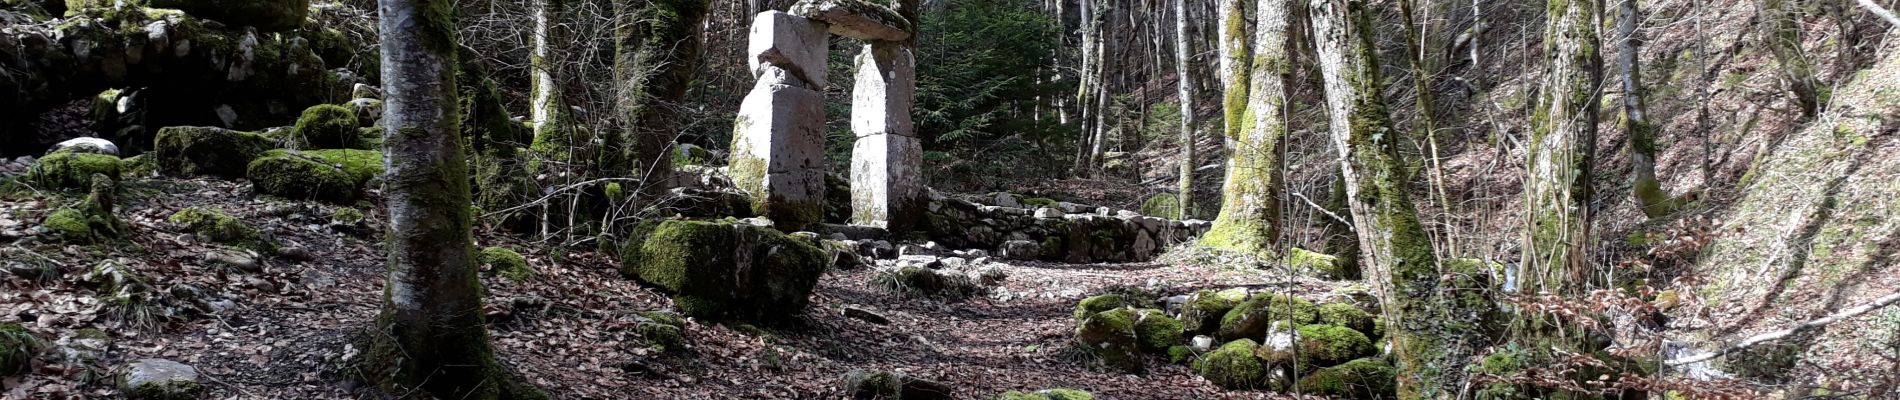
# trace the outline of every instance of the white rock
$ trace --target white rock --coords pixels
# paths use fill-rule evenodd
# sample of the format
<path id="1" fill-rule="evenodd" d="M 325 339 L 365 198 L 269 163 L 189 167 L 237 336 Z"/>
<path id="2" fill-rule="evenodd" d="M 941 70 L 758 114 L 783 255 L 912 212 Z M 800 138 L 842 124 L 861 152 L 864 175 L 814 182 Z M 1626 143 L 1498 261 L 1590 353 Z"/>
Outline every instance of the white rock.
<path id="1" fill-rule="evenodd" d="M 197 393 L 201 391 L 198 372 L 192 367 L 173 361 L 161 359 L 141 359 L 131 363 L 125 368 L 123 377 L 120 381 L 120 390 L 127 398 L 141 399 L 196 398 Z"/>
<path id="2" fill-rule="evenodd" d="M 64 149 L 68 149 L 75 152 L 111 155 L 115 156 L 119 154 L 119 150 L 117 146 L 108 140 L 91 137 L 81 137 L 64 141 L 59 143 L 54 146 L 54 150 Z"/>
<path id="3" fill-rule="evenodd" d="M 1065 214 L 1060 210 L 1048 207 L 1043 207 L 1036 210 L 1035 215 L 1036 218 L 1052 219 L 1057 218 L 1063 218 Z"/>
<path id="4" fill-rule="evenodd" d="M 755 208 L 779 223 L 795 229 L 819 222 L 807 210 L 822 210 L 824 203 L 824 99 L 821 93 L 807 88 L 783 84 L 788 77 L 783 69 L 768 68 L 768 72 L 742 103 L 735 125 L 729 172 L 735 186 L 751 195 Z"/>
<path id="5" fill-rule="evenodd" d="M 766 11 L 757 15 L 750 29 L 748 43 L 749 65 L 755 77 L 763 78 L 768 66 L 786 70 L 798 80 L 800 86 L 817 89 L 821 89 L 827 85 L 826 67 L 829 36 L 826 32 L 826 23 L 778 11 Z"/>
<path id="6" fill-rule="evenodd" d="M 857 138 L 853 144 L 850 180 L 853 207 L 852 224 L 906 231 L 914 225 L 925 207 L 922 170 L 923 156 L 921 141 L 911 136 L 879 134 Z"/>
<path id="7" fill-rule="evenodd" d="M 1206 352 L 1211 350 L 1214 340 L 1213 338 L 1205 335 L 1198 335 L 1191 339 L 1191 347 L 1195 350 L 1201 352 Z"/>
<path id="8" fill-rule="evenodd" d="M 996 206 L 1014 208 L 1021 208 L 1022 206 L 1016 195 L 1006 192 L 998 192 L 995 197 L 993 203 Z"/>
<path id="9" fill-rule="evenodd" d="M 791 12 L 798 15 L 830 23 L 830 33 L 867 41 L 900 41 L 908 39 L 911 35 L 906 21 L 892 9 L 860 0 L 804 0 L 791 7 Z"/>
<path id="10" fill-rule="evenodd" d="M 353 99 L 374 99 L 381 100 L 383 95 L 381 90 L 377 87 L 361 83 L 353 84 L 351 95 Z"/>

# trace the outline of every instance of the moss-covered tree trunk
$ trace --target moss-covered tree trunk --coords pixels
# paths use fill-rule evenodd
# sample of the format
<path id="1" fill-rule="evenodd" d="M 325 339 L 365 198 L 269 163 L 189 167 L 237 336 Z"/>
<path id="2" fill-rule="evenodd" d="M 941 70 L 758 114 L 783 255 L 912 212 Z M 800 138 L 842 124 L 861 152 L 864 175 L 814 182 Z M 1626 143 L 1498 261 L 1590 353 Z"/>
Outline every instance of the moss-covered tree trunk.
<path id="1" fill-rule="evenodd" d="M 1287 0 L 1257 0 L 1257 23 L 1251 59 L 1244 63 L 1250 71 L 1247 77 L 1234 79 L 1249 92 L 1243 101 L 1234 101 L 1230 92 L 1227 108 L 1230 130 L 1227 136 L 1233 148 L 1229 156 L 1227 174 L 1223 187 L 1223 204 L 1211 230 L 1202 241 L 1205 245 L 1268 256 L 1279 236 L 1283 160 L 1279 156 L 1286 132 L 1286 82 L 1290 73 L 1288 32 L 1290 11 Z M 1245 22 L 1229 20 L 1229 27 Z M 1244 109 L 1237 114 L 1234 109 L 1237 105 Z"/>
<path id="2" fill-rule="evenodd" d="M 1331 138 L 1340 155 L 1347 196 L 1367 278 L 1382 301 L 1398 369 L 1400 399 L 1453 398 L 1468 378 L 1462 369 L 1482 338 L 1468 311 L 1467 291 L 1445 288 L 1432 247 L 1411 200 L 1408 170 L 1401 151 L 1407 145 L 1403 133 L 1393 128 L 1387 108 L 1380 96 L 1384 89 L 1372 40 L 1372 21 L 1364 0 L 1311 0 L 1311 17 L 1330 117 Z"/>
<path id="3" fill-rule="evenodd" d="M 613 4 L 616 19 L 614 68 L 616 113 L 620 121 L 620 159 L 609 167 L 642 180 L 634 193 L 636 197 L 647 198 L 665 191 L 673 173 L 671 148 L 680 131 L 679 108 L 701 60 L 702 46 L 701 30 L 710 5 L 710 0 L 615 0 Z"/>
<path id="4" fill-rule="evenodd" d="M 480 285 L 473 257 L 470 189 L 457 118 L 456 54 L 452 2 L 443 0 L 381 0 L 379 4 L 384 88 L 386 94 L 385 125 L 386 195 L 389 212 L 388 249 L 389 274 L 381 312 L 372 335 L 374 344 L 366 359 L 368 375 L 392 393 L 424 393 L 443 398 L 532 398 L 495 362 L 484 326 Z"/>
<path id="5" fill-rule="evenodd" d="M 1238 133 L 1242 130 L 1249 101 L 1250 71 L 1248 24 L 1245 8 L 1247 0 L 1219 0 L 1217 7 L 1219 23 L 1218 38 L 1219 65 L 1221 79 L 1225 89 L 1223 95 L 1224 137 L 1229 139 L 1227 144 L 1230 148 L 1235 145 L 1232 140 L 1238 137 Z"/>
<path id="6" fill-rule="evenodd" d="M 1821 85 L 1815 75 L 1813 64 L 1803 50 L 1802 29 L 1800 25 L 1801 6 L 1799 1 L 1779 0 L 1764 0 L 1760 8 L 1765 26 L 1763 39 L 1779 65 L 1778 71 L 1787 85 L 1795 103 L 1807 119 L 1817 115 L 1821 101 L 1820 96 Z"/>
<path id="7" fill-rule="evenodd" d="M 1174 0 L 1175 11 L 1176 33 L 1175 37 L 1176 71 L 1178 82 L 1178 94 L 1181 112 L 1179 144 L 1181 148 L 1178 183 L 1179 211 L 1178 219 L 1189 219 L 1194 215 L 1193 174 L 1195 167 L 1195 110 L 1193 96 L 1195 91 L 1191 59 L 1192 50 L 1190 45 L 1192 32 L 1189 28 L 1188 10 L 1186 0 Z"/>
<path id="8" fill-rule="evenodd" d="M 1552 0 L 1548 4 L 1549 21 L 1546 25 L 1545 52 L 1548 60 L 1532 122 L 1525 184 L 1527 228 L 1520 280 L 1524 293 L 1565 293 L 1581 285 L 1589 259 L 1587 252 L 1590 239 L 1593 152 L 1595 144 L 1602 70 L 1597 32 L 1600 4 L 1592 0 Z"/>
<path id="9" fill-rule="evenodd" d="M 567 154 L 578 140 L 570 136 L 573 132 L 562 102 L 558 58 L 554 48 L 567 39 L 563 32 L 566 0 L 534 0 L 532 9 L 533 27 L 531 38 L 530 73 L 530 114 L 536 148 L 553 158 L 561 160 L 571 159 Z"/>
<path id="10" fill-rule="evenodd" d="M 1654 218 L 1672 213 L 1677 206 L 1676 200 L 1663 190 L 1655 172 L 1656 137 L 1660 130 L 1647 119 L 1645 91 L 1640 81 L 1641 72 L 1639 57 L 1642 44 L 1641 32 L 1638 27 L 1642 17 L 1637 0 L 1625 0 L 1619 8 L 1618 29 L 1621 42 L 1618 61 L 1623 92 L 1622 105 L 1625 119 L 1623 124 L 1627 134 L 1633 179 L 1632 195 L 1646 216 Z"/>

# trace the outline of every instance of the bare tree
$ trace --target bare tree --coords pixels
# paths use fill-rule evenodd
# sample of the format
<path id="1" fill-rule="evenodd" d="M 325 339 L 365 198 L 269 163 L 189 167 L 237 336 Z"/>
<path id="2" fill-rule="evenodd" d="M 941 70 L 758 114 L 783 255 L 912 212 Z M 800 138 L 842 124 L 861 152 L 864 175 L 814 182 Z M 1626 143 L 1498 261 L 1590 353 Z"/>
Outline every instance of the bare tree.
<path id="1" fill-rule="evenodd" d="M 614 70 L 616 90 L 615 115 L 620 118 L 620 144 L 625 147 L 611 169 L 623 168 L 642 181 L 636 197 L 645 198 L 664 190 L 672 174 L 670 151 L 680 126 L 678 109 L 701 60 L 703 23 L 710 6 L 710 0 L 614 0 L 616 20 Z"/>
<path id="2" fill-rule="evenodd" d="M 471 193 L 457 117 L 456 48 L 451 0 L 383 0 L 379 1 L 383 83 L 387 96 L 385 114 L 385 192 L 389 214 L 388 246 L 389 274 L 383 305 L 373 333 L 374 344 L 366 359 L 370 376 L 394 393 L 424 393 L 442 398 L 546 398 L 535 389 L 518 383 L 495 361 L 483 322 L 481 290 L 473 257 Z"/>
<path id="3" fill-rule="evenodd" d="M 1628 139 L 1633 179 L 1632 194 L 1646 216 L 1654 218 L 1673 213 L 1679 204 L 1663 189 L 1656 175 L 1656 136 L 1661 130 L 1647 118 L 1645 90 L 1641 83 L 1640 52 L 1643 41 L 1639 27 L 1642 16 L 1637 0 L 1625 0 L 1619 8 L 1618 25 L 1619 35 L 1622 39 L 1619 54 L 1620 75 L 1623 91 L 1622 107 L 1625 116 L 1624 125 Z"/>
<path id="4" fill-rule="evenodd" d="M 1812 62 L 1802 50 L 1802 30 L 1800 26 L 1800 2 L 1784 0 L 1764 0 L 1760 6 L 1766 27 L 1763 31 L 1764 40 L 1780 67 L 1780 72 L 1804 117 L 1811 118 L 1817 115 L 1820 104 L 1819 92 L 1821 85 L 1816 77 Z"/>
<path id="5" fill-rule="evenodd" d="M 1178 79 L 1178 92 L 1180 107 L 1181 123 L 1180 141 L 1181 151 L 1178 190 L 1179 199 L 1178 218 L 1187 219 L 1193 215 L 1193 174 L 1195 167 L 1195 108 L 1193 102 L 1194 86 L 1192 82 L 1191 37 L 1187 4 L 1185 0 L 1175 0 L 1176 37 L 1175 37 L 1176 71 Z"/>
<path id="6" fill-rule="evenodd" d="M 1602 68 L 1597 31 L 1600 4 L 1593 0 L 1554 0 L 1549 2 L 1545 38 L 1546 66 L 1529 138 L 1527 176 L 1525 182 L 1528 223 L 1520 276 L 1524 293 L 1566 293 L 1570 290 L 1581 287 L 1590 239 L 1593 152 L 1596 141 Z"/>
<path id="7" fill-rule="evenodd" d="M 1468 319 L 1485 304 L 1471 292 L 1484 289 L 1459 286 L 1456 279 L 1441 280 L 1441 272 L 1431 244 L 1410 198 L 1410 173 L 1401 151 L 1406 141 L 1402 132 L 1393 128 L 1388 110 L 1381 97 L 1384 86 L 1372 40 L 1371 17 L 1364 0 L 1311 0 L 1311 20 L 1330 119 L 1331 140 L 1339 154 L 1347 198 L 1368 281 L 1374 286 L 1386 314 L 1399 374 L 1397 398 L 1448 398 L 1463 386 L 1466 378 L 1463 367 L 1484 335 Z M 1444 271 L 1457 276 L 1471 276 L 1470 271 Z"/>
<path id="8" fill-rule="evenodd" d="M 1244 50 L 1238 58 L 1251 58 L 1250 77 L 1236 78 L 1248 91 L 1240 120 L 1230 122 L 1233 150 L 1229 155 L 1227 175 L 1223 188 L 1223 205 L 1211 231 L 1203 239 L 1202 244 L 1256 254 L 1268 254 L 1279 237 L 1280 212 L 1284 169 L 1280 154 L 1286 133 L 1286 82 L 1290 75 L 1289 38 L 1290 9 L 1287 0 L 1257 0 L 1257 24 L 1251 57 Z M 1228 114 L 1233 118 L 1235 102 L 1230 95 Z"/>

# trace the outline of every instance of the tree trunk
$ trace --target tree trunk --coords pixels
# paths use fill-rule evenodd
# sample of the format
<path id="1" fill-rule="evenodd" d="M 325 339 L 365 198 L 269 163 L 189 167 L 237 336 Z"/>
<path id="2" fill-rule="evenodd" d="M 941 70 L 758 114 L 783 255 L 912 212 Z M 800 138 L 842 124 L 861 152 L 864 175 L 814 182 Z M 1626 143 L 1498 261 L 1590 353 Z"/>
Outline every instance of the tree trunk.
<path id="1" fill-rule="evenodd" d="M 1586 275 L 1590 229 L 1591 172 L 1598 117 L 1601 76 L 1601 63 L 1597 30 L 1599 4 L 1591 0 L 1554 0 L 1549 2 L 1545 49 L 1549 62 L 1542 81 L 1540 97 L 1532 121 L 1525 186 L 1527 205 L 1527 235 L 1521 277 L 1523 292 L 1563 294 L 1580 287 Z"/>
<path id="2" fill-rule="evenodd" d="M 1188 10 L 1186 0 L 1175 0 L 1176 18 L 1176 73 L 1178 77 L 1178 92 L 1180 107 L 1180 142 L 1181 152 L 1179 170 L 1178 194 L 1179 198 L 1179 219 L 1190 219 L 1193 214 L 1193 172 L 1195 168 L 1195 108 L 1193 104 L 1193 95 L 1195 88 L 1192 82 L 1192 70 L 1190 42 L 1192 37 L 1188 22 Z"/>
<path id="3" fill-rule="evenodd" d="M 1625 0 L 1619 8 L 1618 24 L 1619 35 L 1623 38 L 1619 52 L 1619 64 L 1624 95 L 1622 104 L 1625 117 L 1624 124 L 1628 137 L 1633 179 L 1632 194 L 1647 217 L 1654 218 L 1672 213 L 1677 205 L 1674 199 L 1663 189 L 1655 173 L 1656 137 L 1659 129 L 1649 121 L 1646 115 L 1646 103 L 1644 89 L 1640 81 L 1640 69 L 1639 58 L 1642 42 L 1638 26 L 1642 17 L 1637 0 Z"/>
<path id="4" fill-rule="evenodd" d="M 1765 41 L 1780 67 L 1780 71 L 1804 117 L 1811 118 L 1817 115 L 1820 106 L 1819 89 L 1821 85 L 1815 77 L 1815 71 L 1812 63 L 1803 52 L 1800 22 L 1800 6 L 1798 1 L 1780 0 L 1764 0 L 1760 8 L 1767 28 L 1763 30 Z"/>
<path id="5" fill-rule="evenodd" d="M 672 174 L 671 148 L 680 130 L 678 109 L 701 60 L 702 45 L 700 32 L 711 0 L 616 0 L 614 4 L 616 17 L 614 71 L 616 86 L 616 115 L 621 118 L 620 159 L 608 168 L 619 169 L 641 179 L 640 187 L 634 192 L 637 198 L 649 198 L 668 189 Z"/>
<path id="6" fill-rule="evenodd" d="M 1078 177 L 1086 177 L 1093 168 L 1090 161 L 1092 143 L 1094 139 L 1094 97 L 1096 92 L 1094 87 L 1100 84 L 1095 81 L 1094 67 L 1096 63 L 1096 29 L 1100 26 L 1094 5 L 1095 0 L 1078 0 L 1078 7 L 1080 30 L 1079 58 L 1077 98 L 1079 125 L 1074 175 Z"/>
<path id="7" fill-rule="evenodd" d="M 1399 374 L 1399 399 L 1452 398 L 1467 379 L 1463 368 L 1483 338 L 1479 326 L 1490 321 L 1472 321 L 1473 314 L 1488 304 L 1480 295 L 1484 288 L 1456 281 L 1479 275 L 1465 271 L 1443 282 L 1431 244 L 1410 199 L 1409 174 L 1400 149 L 1407 144 L 1402 132 L 1395 130 L 1381 96 L 1383 85 L 1372 41 L 1371 17 L 1363 0 L 1311 0 L 1311 17 L 1329 113 L 1332 141 L 1339 153 L 1347 196 L 1367 278 L 1381 299 L 1388 323 Z"/>
<path id="8" fill-rule="evenodd" d="M 371 351 L 367 355 L 369 375 L 392 393 L 423 393 L 443 398 L 535 398 L 534 389 L 517 385 L 494 360 L 483 322 L 481 290 L 473 257 L 471 194 L 457 118 L 456 54 L 452 2 L 441 0 L 380 0 L 382 69 L 385 94 L 385 191 L 389 212 L 388 247 L 389 277 Z"/>
<path id="9" fill-rule="evenodd" d="M 561 102 L 558 71 L 553 47 L 564 39 L 558 32 L 563 25 L 564 0 L 534 0 L 532 12 L 534 27 L 532 36 L 530 64 L 531 84 L 531 119 L 537 144 L 546 143 L 542 147 L 551 153 L 564 152 L 577 142 L 568 136 L 571 132 L 564 129 L 565 110 Z"/>
<path id="10" fill-rule="evenodd" d="M 1235 78 L 1248 92 L 1243 112 L 1237 113 L 1233 110 L 1237 102 L 1230 99 L 1227 103 L 1233 149 L 1229 156 L 1227 173 L 1223 188 L 1223 204 L 1211 230 L 1202 240 L 1205 245 L 1260 255 L 1270 255 L 1279 237 L 1283 161 L 1279 156 L 1286 132 L 1286 81 L 1290 72 L 1288 30 L 1290 18 L 1288 0 L 1257 0 L 1257 25 L 1250 64 L 1251 76 Z M 1244 52 L 1235 58 L 1247 58 Z"/>

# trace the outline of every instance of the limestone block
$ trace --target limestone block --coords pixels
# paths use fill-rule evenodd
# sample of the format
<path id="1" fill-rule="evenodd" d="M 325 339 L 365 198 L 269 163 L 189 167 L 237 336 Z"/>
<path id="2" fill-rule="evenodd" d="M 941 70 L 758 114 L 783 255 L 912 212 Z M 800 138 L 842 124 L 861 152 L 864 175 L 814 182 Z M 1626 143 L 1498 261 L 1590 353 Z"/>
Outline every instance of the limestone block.
<path id="1" fill-rule="evenodd" d="M 803 0 L 789 8 L 792 14 L 829 23 L 829 28 L 831 33 L 856 39 L 871 41 L 902 41 L 910 38 L 912 27 L 906 19 L 894 10 L 861 0 Z"/>
<path id="2" fill-rule="evenodd" d="M 856 73 L 852 101 L 852 130 L 858 138 L 878 134 L 892 134 L 916 137 L 911 113 L 913 108 L 916 83 L 916 68 L 913 52 L 907 47 L 896 43 L 881 42 L 866 45 L 864 52 L 857 57 Z"/>
<path id="3" fill-rule="evenodd" d="M 755 211 L 775 221 L 781 228 L 795 230 L 821 221 L 824 204 L 824 126 L 823 94 L 807 88 L 782 84 L 783 71 L 772 67 L 766 76 L 743 101 L 735 125 L 729 172 L 735 186 L 751 195 Z"/>
<path id="4" fill-rule="evenodd" d="M 921 141 L 915 137 L 885 134 L 859 137 L 853 145 L 851 181 L 854 224 L 880 227 L 895 231 L 903 231 L 913 227 L 925 207 L 924 185 L 921 170 L 923 158 Z"/>
<path id="5" fill-rule="evenodd" d="M 749 32 L 748 51 L 750 69 L 755 77 L 763 79 L 769 66 L 787 71 L 801 83 L 795 85 L 819 90 L 827 85 L 826 65 L 827 61 L 828 37 L 825 23 L 778 11 L 767 11 L 757 15 Z"/>

